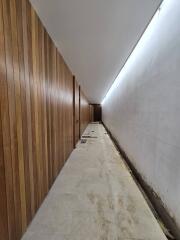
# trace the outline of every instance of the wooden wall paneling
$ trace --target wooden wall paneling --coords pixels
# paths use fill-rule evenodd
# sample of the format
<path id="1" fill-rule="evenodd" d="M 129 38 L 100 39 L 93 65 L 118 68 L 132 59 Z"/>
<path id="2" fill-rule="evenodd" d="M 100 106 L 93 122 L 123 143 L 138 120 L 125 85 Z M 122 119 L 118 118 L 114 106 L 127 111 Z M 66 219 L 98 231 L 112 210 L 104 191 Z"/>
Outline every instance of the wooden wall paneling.
<path id="1" fill-rule="evenodd" d="M 73 146 L 75 149 L 76 144 L 75 129 L 76 123 L 76 119 L 75 115 L 76 111 L 75 106 L 75 83 L 76 79 L 75 81 L 75 76 L 73 76 Z"/>
<path id="2" fill-rule="evenodd" d="M 39 146 L 38 153 L 38 170 L 39 188 L 39 203 L 38 205 L 39 207 L 42 201 L 42 163 L 42 141 L 41 122 L 41 92 L 40 73 L 40 50 L 41 46 L 39 44 L 39 37 L 40 39 L 39 32 L 39 20 L 36 15 L 36 51 L 37 65 L 36 69 L 37 73 L 36 79 L 37 83 L 36 85 L 37 91 L 37 117 L 38 115 L 37 122 L 37 134 L 38 148 Z"/>
<path id="3" fill-rule="evenodd" d="M 36 64 L 35 66 L 36 72 L 36 76 L 34 80 L 35 80 L 36 84 L 36 98 L 37 110 L 36 114 L 37 118 L 36 133 L 37 154 L 37 158 L 38 174 L 38 198 L 38 207 L 39 207 L 42 201 L 42 158 L 42 141 L 41 122 L 41 92 L 40 73 L 40 51 L 41 47 L 39 44 L 39 37 L 40 39 L 39 32 L 39 18 L 38 20 L 36 13 L 35 15 L 35 46 L 36 52 L 34 52 L 36 60 Z"/>
<path id="4" fill-rule="evenodd" d="M 65 92 L 66 94 L 66 87 L 65 76 L 66 74 L 65 69 L 65 65 L 62 59 L 62 83 L 63 93 L 63 97 L 62 102 L 63 100 L 63 106 L 62 111 L 63 111 L 62 115 L 63 114 L 62 118 L 63 124 L 63 161 L 65 164 L 67 153 L 67 123 L 66 118 L 67 112 L 66 114 L 67 110 L 66 96 Z"/>
<path id="5" fill-rule="evenodd" d="M 81 89 L 80 98 L 81 98 L 80 103 L 80 107 L 81 115 L 80 113 L 81 118 L 80 131 L 80 137 L 83 133 L 85 128 L 84 125 L 84 116 L 85 118 L 84 111 L 84 95 Z"/>
<path id="6" fill-rule="evenodd" d="M 55 58 L 54 53 L 55 47 L 52 41 L 51 58 L 51 67 L 52 71 L 51 80 L 51 112 L 51 133 L 52 141 L 51 139 L 52 153 L 51 157 L 52 161 L 52 184 L 54 181 L 54 174 L 55 158 L 55 134 L 56 136 L 55 129 L 55 123 L 54 125 L 55 117 L 55 88 L 54 90 L 55 84 L 55 70 L 54 72 L 55 66 Z"/>
<path id="7" fill-rule="evenodd" d="M 57 53 L 57 61 L 58 79 L 58 87 L 59 91 L 58 92 L 58 110 L 59 114 L 58 114 L 59 132 L 59 140 L 58 147 L 59 165 L 59 169 L 57 170 L 61 171 L 60 170 L 63 166 L 64 161 L 64 157 L 63 148 L 64 150 L 63 143 L 63 138 L 64 140 L 63 133 L 63 94 L 62 77 L 62 69 L 61 58 L 59 53 Z"/>
<path id="8" fill-rule="evenodd" d="M 63 70 L 62 66 L 63 66 L 62 58 L 59 54 L 58 58 L 59 56 L 59 78 L 60 90 L 59 95 L 61 100 L 60 103 L 60 114 L 59 118 L 60 124 L 60 146 L 61 166 L 59 167 L 63 167 L 65 159 L 63 158 L 65 158 L 64 153 L 64 137 L 65 133 L 64 128 L 64 85 L 63 74 Z"/>
<path id="9" fill-rule="evenodd" d="M 50 166 L 50 162 L 49 164 L 50 158 L 50 153 L 49 149 L 50 141 L 50 136 L 49 131 L 50 133 L 49 127 L 50 129 L 49 122 L 49 91 L 48 92 L 49 86 L 49 39 L 48 35 L 45 34 L 45 89 L 46 107 L 46 117 L 47 127 L 46 131 L 47 135 L 47 147 L 48 145 L 47 152 L 47 168 L 48 172 L 47 170 L 48 189 L 50 188 L 50 171 L 49 173 Z"/>
<path id="10" fill-rule="evenodd" d="M 83 115 L 84 111 L 84 108 L 83 103 L 84 105 L 82 90 L 80 92 L 80 137 L 83 133 L 84 129 L 84 113 Z"/>
<path id="11" fill-rule="evenodd" d="M 31 189 L 32 199 L 34 196 L 34 199 L 31 203 L 33 213 L 37 212 L 38 206 L 38 193 L 37 195 L 38 188 L 37 181 L 38 183 L 37 174 L 38 174 L 37 167 L 37 163 L 36 144 L 36 127 L 35 108 L 35 100 L 34 81 L 33 61 L 33 37 L 34 33 L 33 24 L 33 16 L 32 9 L 30 3 L 26 0 L 25 0 L 27 4 L 27 12 L 26 10 L 27 16 L 27 31 L 28 51 L 28 58 L 29 74 L 30 100 L 31 120 L 30 118 L 32 130 L 32 159 L 31 166 L 30 171 L 31 169 L 31 178 L 30 183 L 31 181 Z"/>
<path id="12" fill-rule="evenodd" d="M 6 61 L 5 48 L 5 38 L 4 40 L 5 35 L 4 28 L 5 30 L 4 21 L 4 9 L 2 4 L 2 0 L 0 0 L 0 61 L 0 99 L 1 109 L 0 107 L 1 113 L 1 126 L 2 130 L 3 146 L 3 153 L 4 161 L 5 173 L 6 189 L 7 205 L 7 209 L 8 231 L 8 239 L 11 240 L 16 239 L 15 217 L 14 199 L 13 188 L 13 180 L 12 161 L 11 148 L 10 129 L 10 125 L 8 97 L 8 92 L 7 71 Z M 2 236 L 0 236 L 1 239 L 3 240 Z M 6 223 L 6 219 L 2 219 L 5 221 Z"/>
<path id="13" fill-rule="evenodd" d="M 40 193 L 41 193 L 40 197 L 40 204 L 43 200 L 45 195 L 44 190 L 44 184 L 45 180 L 44 175 L 45 177 L 44 170 L 44 144 L 43 146 L 44 133 L 43 124 L 44 126 L 43 109 L 44 102 L 43 99 L 43 89 L 42 87 L 43 83 L 42 74 L 43 70 L 42 63 L 42 50 L 43 52 L 42 45 L 42 31 L 43 27 L 41 23 L 39 17 L 38 20 L 38 45 L 39 59 L 38 64 L 39 62 L 38 70 L 39 82 L 38 86 L 39 86 L 39 108 L 39 135 L 40 153 Z"/>
<path id="14" fill-rule="evenodd" d="M 81 137 L 81 88 L 79 85 L 79 140 Z"/>
<path id="15" fill-rule="evenodd" d="M 28 7 L 26 1 L 22 0 L 17 0 L 16 3 L 18 16 L 17 14 L 18 37 L 18 41 L 20 61 L 21 85 L 22 113 L 23 119 L 22 124 L 23 128 L 24 160 L 25 181 L 26 195 L 26 204 L 27 224 L 29 224 L 34 214 L 34 188 L 32 184 L 33 174 L 33 168 L 32 163 L 33 159 L 32 138 L 31 110 L 30 86 L 29 62 L 30 55 L 29 51 L 28 36 L 28 14 L 27 9 Z"/>
<path id="16" fill-rule="evenodd" d="M 80 134 L 82 135 L 90 120 L 90 112 L 89 103 L 86 96 L 85 95 L 81 89 L 80 90 Z"/>
<path id="17" fill-rule="evenodd" d="M 49 161 L 48 160 L 49 166 L 48 170 L 49 174 L 49 188 L 51 187 L 52 183 L 52 138 L 51 134 L 52 132 L 51 128 L 52 124 L 51 119 L 52 121 L 51 113 L 52 115 L 52 111 L 51 104 L 52 106 L 51 97 L 52 99 L 51 92 L 51 79 L 52 75 L 51 64 L 52 59 L 51 58 L 51 42 L 49 36 L 48 37 L 48 47 L 47 51 L 48 51 L 47 57 L 49 58 L 48 61 L 48 87 L 47 91 L 48 97 L 48 116 L 47 114 L 48 120 L 48 139 L 49 143 L 48 143 Z"/>
<path id="18" fill-rule="evenodd" d="M 79 103 L 79 86 L 77 82 L 75 82 L 75 110 L 76 108 L 75 115 L 75 122 L 76 120 L 75 125 L 75 134 L 76 144 L 79 139 L 79 120 L 80 122 L 79 115 L 80 108 Z"/>
<path id="19" fill-rule="evenodd" d="M 69 130 L 70 138 L 70 146 L 68 155 L 70 155 L 73 150 L 74 146 L 73 148 L 73 137 L 74 139 L 73 132 L 73 76 L 71 72 L 68 67 L 67 65 L 68 73 L 69 73 L 70 89 L 69 93 L 70 99 L 70 106 L 69 110 L 70 126 L 69 124 L 70 128 Z"/>
<path id="20" fill-rule="evenodd" d="M 45 197 L 48 191 L 48 156 L 47 133 L 47 118 L 46 99 L 46 81 L 45 62 L 45 53 L 46 33 L 44 27 L 42 27 L 42 40 L 41 44 L 42 52 L 42 77 L 42 99 L 43 103 L 42 116 L 43 122 L 42 127 L 43 137 L 42 141 L 43 149 L 43 156 L 44 162 L 43 160 L 44 180 L 43 184 L 44 186 L 44 195 Z"/>
<path id="21" fill-rule="evenodd" d="M 71 88 L 71 82 L 70 84 L 69 73 L 66 65 L 64 62 L 64 70 L 65 76 L 64 74 L 65 80 L 65 107 L 65 120 L 64 118 L 65 123 L 65 127 L 66 131 L 65 138 L 66 139 L 65 144 L 65 161 L 66 161 L 69 155 L 70 143 L 71 139 L 70 138 L 71 133 L 70 133 L 72 125 L 71 121 L 70 120 L 69 112 L 71 108 L 71 94 L 72 94 L 73 94 L 73 90 Z M 73 108 L 73 104 L 72 102 L 72 106 Z M 72 107 L 72 111 L 73 113 L 73 109 Z M 72 93 L 71 93 L 71 89 L 72 91 Z"/>
<path id="22" fill-rule="evenodd" d="M 56 52 L 57 50 L 55 45 L 53 45 L 53 123 L 52 121 L 53 127 L 53 140 L 52 144 L 53 148 L 53 181 L 55 180 L 58 173 L 58 164 L 57 147 L 57 143 L 58 139 L 57 134 L 58 136 L 57 116 L 57 93 L 59 89 L 57 87 L 57 57 Z"/>
<path id="23" fill-rule="evenodd" d="M 39 131 L 39 138 L 40 156 L 40 197 L 40 203 L 43 201 L 44 197 L 44 181 L 45 183 L 44 174 L 44 144 L 43 146 L 44 133 L 43 124 L 44 126 L 43 109 L 44 102 L 43 99 L 43 83 L 42 74 L 43 70 L 42 61 L 42 50 L 43 52 L 42 45 L 42 29 L 43 27 L 38 17 L 38 65 L 38 77 L 39 81 L 38 86 L 38 96 L 39 116 L 38 121 L 39 119 L 39 125 L 38 123 Z"/>
<path id="24" fill-rule="evenodd" d="M 1 229 L 0 240 L 19 240 L 39 207 L 59 172 L 63 166 L 73 149 L 73 76 L 71 72 L 46 31 L 28 0 L 0 0 L 0 91 L 0 147 L 1 151 L 0 168 L 0 193 L 2 197 L 0 200 L 0 207 L 4 206 L 4 210 L 0 220 L 0 227 L 3 226 L 3 232 Z M 80 113 L 83 117 L 82 127 L 85 128 L 88 122 L 85 104 L 81 113 L 79 104 L 80 100 L 79 89 L 77 81 L 75 86 L 76 120 L 77 126 Z M 78 139 L 78 133 L 79 125 L 76 128 L 76 142 Z M 87 99 L 83 97 L 82 102 L 86 103 Z"/>
<path id="25" fill-rule="evenodd" d="M 68 106 L 69 108 L 68 103 L 68 78 L 67 71 L 65 63 L 64 64 L 64 72 L 65 88 L 65 103 L 64 101 L 65 105 L 65 120 L 64 118 L 65 124 L 65 162 L 68 156 L 68 147 L 69 149 L 68 140 L 69 136 L 68 131 L 68 109 L 69 111 Z"/>
<path id="26" fill-rule="evenodd" d="M 74 76 L 73 78 L 73 108 L 74 106 L 73 113 L 73 120 L 74 134 L 73 132 L 74 136 L 74 148 L 79 139 L 79 86 Z"/>
<path id="27" fill-rule="evenodd" d="M 44 39 L 45 39 L 45 72 L 45 93 L 46 103 L 45 101 L 46 107 L 46 123 L 47 127 L 46 131 L 47 137 L 47 171 L 47 178 L 48 190 L 50 187 L 50 171 L 49 173 L 50 165 L 50 148 L 49 150 L 50 142 L 50 133 L 49 114 L 49 97 L 50 99 L 49 90 L 49 36 L 45 33 Z"/>
<path id="28" fill-rule="evenodd" d="M 59 172 L 58 169 L 59 156 L 58 155 L 58 138 L 59 140 L 58 133 L 59 135 L 58 126 L 58 120 L 57 122 L 58 116 L 58 106 L 57 108 L 58 100 L 58 96 L 57 96 L 59 91 L 58 84 L 57 63 L 57 49 L 55 46 L 54 51 L 54 66 L 55 64 L 54 73 L 54 102 L 55 100 L 54 107 L 54 134 L 55 132 L 54 141 L 54 152 L 55 156 L 54 161 L 54 178 L 55 180 Z"/>
<path id="29" fill-rule="evenodd" d="M 67 71 L 65 63 L 64 64 L 64 72 L 65 88 L 65 103 L 64 101 L 65 105 L 65 120 L 64 118 L 65 124 L 65 162 L 68 156 L 68 147 L 69 149 L 68 140 L 68 136 L 69 138 L 68 133 L 68 80 Z"/>
<path id="30" fill-rule="evenodd" d="M 80 137 L 83 133 L 84 129 L 84 113 L 83 115 L 84 111 L 84 105 L 83 107 L 84 103 L 83 94 L 81 87 L 80 89 Z"/>
<path id="31" fill-rule="evenodd" d="M 51 115 L 51 165 L 51 185 L 53 184 L 54 180 L 54 171 L 53 173 L 54 165 L 54 144 L 55 140 L 54 123 L 54 110 L 55 104 L 54 87 L 54 55 L 54 49 L 55 47 L 52 41 L 53 40 L 50 40 L 51 44 L 51 52 L 50 50 L 51 58 L 50 56 L 51 61 L 50 62 L 51 76 L 50 80 L 51 92 L 50 97 L 51 95 L 51 106 L 50 108 L 51 112 L 50 117 Z"/>
<path id="32" fill-rule="evenodd" d="M 68 80 L 69 80 L 68 83 L 68 101 L 67 99 L 68 103 L 68 147 L 69 145 L 68 151 L 68 155 L 66 160 L 67 160 L 73 149 L 73 76 L 69 69 L 67 65 L 66 65 Z"/>
<path id="33" fill-rule="evenodd" d="M 69 156 L 72 151 L 73 147 L 73 76 L 71 75 L 69 70 L 66 64 L 66 79 L 68 79 L 67 84 L 67 94 L 66 98 L 67 104 L 67 119 L 66 117 L 67 125 L 67 153 L 66 160 L 67 160 Z"/>
<path id="34" fill-rule="evenodd" d="M 65 159 L 65 163 L 68 155 L 68 101 L 67 97 L 68 99 L 68 94 L 67 89 L 68 79 L 66 79 L 67 75 L 67 71 L 66 68 L 65 63 L 63 63 L 64 73 L 63 77 L 64 79 L 64 92 L 65 90 L 64 99 L 64 107 L 65 105 L 64 112 L 64 117 L 63 121 L 64 119 L 65 132 L 64 137 L 65 137 L 64 141 L 65 153 L 65 157 L 64 161 Z"/>
<path id="35" fill-rule="evenodd" d="M 32 134 L 31 113 L 31 108 L 30 87 L 30 82 L 29 84 L 30 79 L 29 64 L 30 51 L 30 47 L 28 43 L 28 32 L 29 30 L 28 25 L 29 27 L 28 18 L 29 20 L 28 10 L 30 7 L 29 2 L 25 1 L 27 0 L 22 0 L 22 10 L 21 8 L 22 14 L 22 24 L 23 42 L 24 64 L 24 75 L 25 73 L 24 80 L 24 89 L 26 92 L 26 99 L 24 108 L 26 108 L 27 114 L 27 125 L 23 127 L 26 129 L 27 127 L 26 133 L 27 131 L 27 136 L 28 154 L 28 161 L 25 165 L 26 190 L 27 202 L 27 219 L 28 223 L 29 223 L 34 215 L 35 211 L 34 200 L 34 194 L 33 173 L 33 163 L 32 142 Z M 21 4 L 19 1 L 19 5 Z M 30 211 L 29 209 L 30 206 Z"/>
<path id="36" fill-rule="evenodd" d="M 60 88 L 61 90 L 59 94 L 61 98 L 61 108 L 60 125 L 60 129 L 61 135 L 60 133 L 61 138 L 60 142 L 61 150 L 61 154 L 62 160 L 61 158 L 62 163 L 62 167 L 63 167 L 65 160 L 65 122 L 64 118 L 65 120 L 65 115 L 64 111 L 65 107 L 64 101 L 65 97 L 64 98 L 65 93 L 64 84 L 64 72 L 63 61 L 61 55 L 59 55 L 59 63 L 60 69 L 59 67 L 60 78 L 59 80 L 60 84 Z"/>
<path id="37" fill-rule="evenodd" d="M 79 120 L 80 122 L 79 115 L 80 108 L 79 103 L 79 86 L 76 82 L 76 90 L 75 99 L 76 111 L 75 115 L 76 119 L 76 127 L 75 129 L 76 143 L 79 139 Z"/>
<path id="38" fill-rule="evenodd" d="M 62 118 L 63 124 L 63 149 L 64 155 L 63 153 L 64 157 L 64 164 L 65 164 L 67 153 L 67 127 L 66 114 L 67 116 L 66 111 L 67 111 L 66 96 L 66 88 L 65 77 L 66 73 L 65 71 L 64 62 L 62 62 L 62 78 L 63 84 L 62 82 L 63 86 L 63 120 Z"/>
<path id="39" fill-rule="evenodd" d="M 33 113 L 33 143 L 34 141 L 33 148 L 35 157 L 33 166 L 34 174 L 34 178 L 35 198 L 35 210 L 37 211 L 40 201 L 40 195 L 39 191 L 40 187 L 39 180 L 39 144 L 38 137 L 39 139 L 38 118 L 38 95 L 37 90 L 38 88 L 37 83 L 38 85 L 37 78 L 37 45 L 37 24 L 35 12 L 33 8 L 31 8 L 31 29 L 32 33 L 31 37 L 32 51 L 32 80 L 31 78 L 32 84 L 32 99 L 33 105 L 32 109 Z"/>
<path id="40" fill-rule="evenodd" d="M 17 125 L 16 116 L 15 95 L 15 90 L 14 77 L 13 66 L 12 45 L 12 35 L 10 30 L 11 28 L 11 22 L 10 5 L 8 1 L 3 0 L 2 3 L 3 7 L 4 27 L 5 32 L 4 33 L 5 40 L 6 62 L 7 73 L 8 95 L 9 110 L 10 124 L 10 137 L 11 141 L 10 143 L 11 151 L 12 167 L 13 187 L 14 197 L 15 213 L 16 225 L 14 226 L 15 230 L 15 236 L 18 238 L 20 235 L 21 237 L 22 229 L 21 204 L 20 197 L 20 192 L 19 171 L 18 151 L 17 140 Z"/>
<path id="41" fill-rule="evenodd" d="M 60 135 L 61 131 L 60 129 L 61 113 L 60 109 L 61 109 L 60 103 L 61 99 L 60 95 L 61 95 L 60 83 L 59 74 L 59 55 L 57 47 L 56 50 L 56 113 L 57 111 L 56 118 L 56 134 L 57 132 L 56 139 L 56 163 L 57 161 L 56 170 L 56 175 L 58 175 L 60 170 L 61 162 L 61 157 L 60 140 L 61 136 Z"/>
<path id="42" fill-rule="evenodd" d="M 30 222 L 31 218 L 31 195 L 30 187 L 29 166 L 29 154 L 28 135 L 27 126 L 28 122 L 27 117 L 28 119 L 28 114 L 26 106 L 26 98 L 27 92 L 26 83 L 24 55 L 23 34 L 23 28 L 22 7 L 22 1 L 20 0 L 16 0 L 15 3 L 16 3 L 17 19 L 17 30 L 18 50 L 19 59 L 20 79 L 21 102 L 22 122 L 22 135 L 23 143 L 24 167 L 25 187 L 26 208 L 27 225 Z M 26 227 L 26 225 L 24 229 L 25 231 Z"/>
<path id="43" fill-rule="evenodd" d="M 58 136 L 58 125 L 57 118 L 58 114 L 57 103 L 58 100 L 57 99 L 58 86 L 57 81 L 58 83 L 57 74 L 57 50 L 55 46 L 54 45 L 53 52 L 53 81 L 54 79 L 53 88 L 53 96 L 54 101 L 53 106 L 54 106 L 53 117 L 53 130 L 54 136 L 53 147 L 53 151 L 54 155 L 53 156 L 54 160 L 53 169 L 53 180 L 54 178 L 54 181 L 58 174 L 58 156 L 57 152 L 58 144 L 57 146 Z"/>
<path id="44" fill-rule="evenodd" d="M 73 76 L 71 72 L 68 67 L 67 65 L 67 67 L 69 71 L 70 86 L 71 90 L 69 94 L 70 94 L 71 98 L 70 111 L 69 110 L 70 124 L 71 122 L 70 127 L 71 125 L 70 132 L 70 143 L 69 156 L 73 150 L 74 146 L 73 148 L 73 137 L 74 139 L 73 132 Z"/>
<path id="45" fill-rule="evenodd" d="M 61 101 L 60 80 L 60 67 L 59 54 L 57 48 L 56 51 L 56 76 L 57 78 L 56 83 L 56 87 L 58 90 L 56 91 L 57 105 L 57 122 L 56 120 L 57 128 L 57 147 L 56 151 L 57 157 L 57 174 L 58 174 L 61 168 L 62 158 L 62 153 L 61 149 L 62 145 L 61 132 Z"/>
<path id="46" fill-rule="evenodd" d="M 0 240 L 9 239 L 8 232 L 8 225 L 7 210 L 7 206 L 6 189 L 5 172 L 4 160 L 3 145 L 2 127 L 1 120 L 1 110 L 0 112 Z"/>
<path id="47" fill-rule="evenodd" d="M 20 193 L 21 206 L 22 216 L 22 232 L 24 232 L 26 228 L 27 224 L 26 201 L 25 184 L 24 165 L 24 159 L 23 138 L 23 128 L 22 121 L 23 123 L 22 108 L 22 90 L 21 92 L 22 75 L 20 63 L 21 59 L 20 60 L 20 55 L 18 39 L 18 31 L 17 18 L 17 14 L 16 1 L 12 0 L 10 3 L 11 28 L 12 36 L 12 42 L 13 64 L 14 77 L 15 91 L 15 95 L 16 113 L 17 129 L 18 149 L 19 171 Z"/>
<path id="48" fill-rule="evenodd" d="M 65 96 L 64 98 L 65 93 L 64 82 L 64 75 L 63 60 L 60 54 L 59 55 L 59 71 L 60 77 L 59 75 L 60 89 L 59 94 L 61 98 L 60 107 L 61 105 L 60 112 L 60 141 L 61 159 L 61 166 L 63 167 L 65 160 L 65 123 L 64 119 L 65 115 L 64 112 L 65 106 L 64 102 Z"/>
<path id="49" fill-rule="evenodd" d="M 51 100 L 52 96 L 51 89 L 52 71 L 51 66 L 52 58 L 51 49 L 52 51 L 51 40 L 49 36 L 48 37 L 48 47 L 47 51 L 48 65 L 48 94 L 48 101 L 49 99 L 48 106 L 48 131 L 49 133 L 48 137 L 49 143 L 48 142 L 49 156 L 49 188 L 52 184 L 52 133 L 52 128 L 51 130 L 52 124 L 51 119 L 53 118 L 51 117 L 52 111 L 52 104 Z"/>

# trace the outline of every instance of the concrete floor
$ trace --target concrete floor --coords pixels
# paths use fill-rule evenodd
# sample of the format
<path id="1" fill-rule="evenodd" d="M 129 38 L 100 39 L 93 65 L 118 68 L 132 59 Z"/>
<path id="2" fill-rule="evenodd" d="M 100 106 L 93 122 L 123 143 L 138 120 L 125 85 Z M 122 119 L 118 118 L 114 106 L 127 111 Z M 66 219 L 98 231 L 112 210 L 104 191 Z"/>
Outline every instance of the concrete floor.
<path id="1" fill-rule="evenodd" d="M 84 134 L 93 136 L 98 138 L 89 138 L 85 144 L 79 143 L 71 155 L 62 171 L 55 182 L 51 190 L 24 236 L 22 240 L 165 240 L 166 238 L 148 206 L 142 194 L 138 188 L 102 125 L 98 124 L 90 124 Z"/>

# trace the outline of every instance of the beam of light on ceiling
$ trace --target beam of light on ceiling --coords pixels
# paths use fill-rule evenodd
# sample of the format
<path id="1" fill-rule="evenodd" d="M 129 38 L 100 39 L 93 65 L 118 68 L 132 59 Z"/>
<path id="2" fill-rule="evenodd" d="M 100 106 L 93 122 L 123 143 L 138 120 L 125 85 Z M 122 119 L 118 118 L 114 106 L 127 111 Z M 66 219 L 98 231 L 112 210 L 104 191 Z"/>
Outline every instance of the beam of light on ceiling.
<path id="1" fill-rule="evenodd" d="M 103 105 L 107 100 L 113 93 L 113 91 L 117 88 L 119 84 L 122 80 L 126 73 L 127 74 L 129 70 L 130 72 L 131 67 L 141 53 L 147 49 L 145 48 L 149 46 L 148 45 L 147 43 L 151 36 L 156 26 L 157 26 L 160 15 L 162 14 L 165 9 L 167 9 L 171 1 L 172 0 L 163 0 L 160 6 L 157 10 L 153 17 L 137 44 L 128 58 L 126 62 L 116 78 L 108 91 L 105 96 L 101 103 Z"/>

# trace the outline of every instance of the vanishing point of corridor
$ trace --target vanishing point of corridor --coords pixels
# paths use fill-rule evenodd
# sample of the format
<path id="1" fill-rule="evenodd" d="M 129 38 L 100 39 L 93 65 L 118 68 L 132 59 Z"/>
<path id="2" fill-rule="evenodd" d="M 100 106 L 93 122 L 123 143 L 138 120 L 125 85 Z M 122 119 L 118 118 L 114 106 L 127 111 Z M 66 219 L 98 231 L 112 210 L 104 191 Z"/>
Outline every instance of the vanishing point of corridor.
<path id="1" fill-rule="evenodd" d="M 97 123 L 89 124 L 83 135 L 81 142 L 78 143 L 76 148 L 72 153 L 49 193 L 36 215 L 24 236 L 22 240 L 116 240 L 164 240 L 166 239 L 157 221 L 153 215 L 137 185 L 134 181 L 123 160 L 120 156 L 114 145 L 103 126 Z"/>

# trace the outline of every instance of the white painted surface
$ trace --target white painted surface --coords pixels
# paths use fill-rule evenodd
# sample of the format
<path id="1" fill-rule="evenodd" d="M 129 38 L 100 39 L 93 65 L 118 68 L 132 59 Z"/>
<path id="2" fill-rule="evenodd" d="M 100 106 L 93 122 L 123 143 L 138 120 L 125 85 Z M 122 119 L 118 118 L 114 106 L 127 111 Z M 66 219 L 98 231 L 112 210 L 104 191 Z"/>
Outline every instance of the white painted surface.
<path id="1" fill-rule="evenodd" d="M 180 0 L 165 0 L 156 22 L 150 30 L 147 37 L 142 42 L 142 44 L 130 62 L 110 95 L 103 104 L 103 120 L 104 122 L 125 151 L 136 168 L 142 175 L 146 181 L 156 192 L 161 198 L 171 215 L 176 221 L 180 228 L 180 131 L 180 24 Z"/>
<path id="2" fill-rule="evenodd" d="M 37 11 L 40 17 L 71 69 L 91 102 L 100 103 L 102 99 L 124 63 L 158 6 L 161 0 L 30 0 Z"/>
<path id="3" fill-rule="evenodd" d="M 97 137 L 97 138 L 88 139 L 86 144 L 78 144 L 77 148 L 74 150 L 52 188 L 46 199 L 40 208 L 32 223 L 22 239 L 25 240 L 136 240 L 167 240 L 146 202 L 113 144 L 102 125 L 98 124 L 90 124 L 86 130 L 85 134 Z"/>

